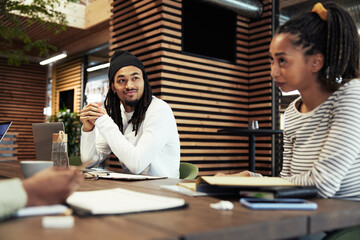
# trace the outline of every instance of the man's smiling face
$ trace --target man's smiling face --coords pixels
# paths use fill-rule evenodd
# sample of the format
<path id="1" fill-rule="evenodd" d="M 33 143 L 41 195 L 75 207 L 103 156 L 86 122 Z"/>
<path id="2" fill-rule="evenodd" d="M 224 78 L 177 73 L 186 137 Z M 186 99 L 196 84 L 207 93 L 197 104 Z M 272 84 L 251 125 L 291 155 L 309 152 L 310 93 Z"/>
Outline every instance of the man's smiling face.
<path id="1" fill-rule="evenodd" d="M 144 91 L 144 80 L 142 70 L 134 66 L 125 66 L 118 70 L 114 77 L 114 81 L 112 84 L 112 89 L 117 95 L 124 106 L 126 112 L 133 112 L 138 102 L 143 95 Z"/>

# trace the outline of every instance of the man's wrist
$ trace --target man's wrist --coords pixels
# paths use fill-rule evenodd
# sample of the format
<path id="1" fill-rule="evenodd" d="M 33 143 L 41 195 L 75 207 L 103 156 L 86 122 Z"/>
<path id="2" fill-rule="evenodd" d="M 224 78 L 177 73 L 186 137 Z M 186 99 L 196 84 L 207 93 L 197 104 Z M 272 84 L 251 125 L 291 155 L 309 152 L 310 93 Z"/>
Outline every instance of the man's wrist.
<path id="1" fill-rule="evenodd" d="M 90 129 L 86 128 L 83 124 L 82 131 L 85 132 L 89 132 L 93 131 L 93 130 L 95 126 L 94 126 Z"/>

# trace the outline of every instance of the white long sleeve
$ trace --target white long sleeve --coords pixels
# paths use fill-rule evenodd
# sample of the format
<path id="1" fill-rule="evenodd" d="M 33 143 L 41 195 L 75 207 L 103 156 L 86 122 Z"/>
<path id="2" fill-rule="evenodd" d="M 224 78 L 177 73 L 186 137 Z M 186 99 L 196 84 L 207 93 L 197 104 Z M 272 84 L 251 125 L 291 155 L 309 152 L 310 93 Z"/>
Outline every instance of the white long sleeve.
<path id="1" fill-rule="evenodd" d="M 145 119 L 140 126 L 136 137 L 132 124 L 127 124 L 126 115 L 122 106 L 122 114 L 124 126 L 124 134 L 121 133 L 118 127 L 111 118 L 107 115 L 100 117 L 95 123 L 95 129 L 91 132 L 83 132 L 81 140 L 81 157 L 83 162 L 89 161 L 97 163 L 105 159 L 108 154 L 112 152 L 116 155 L 126 171 L 136 174 L 147 174 L 157 176 L 163 176 L 179 178 L 180 148 L 180 143 L 175 120 L 171 109 L 168 104 L 161 100 L 154 97 L 146 113 Z"/>
<path id="2" fill-rule="evenodd" d="M 0 190 L 1 194 L 0 203 L 0 220 L 6 219 L 16 212 L 19 209 L 25 206 L 28 198 L 25 190 L 20 179 L 12 179 L 8 180 L 2 180 L 0 183 Z"/>

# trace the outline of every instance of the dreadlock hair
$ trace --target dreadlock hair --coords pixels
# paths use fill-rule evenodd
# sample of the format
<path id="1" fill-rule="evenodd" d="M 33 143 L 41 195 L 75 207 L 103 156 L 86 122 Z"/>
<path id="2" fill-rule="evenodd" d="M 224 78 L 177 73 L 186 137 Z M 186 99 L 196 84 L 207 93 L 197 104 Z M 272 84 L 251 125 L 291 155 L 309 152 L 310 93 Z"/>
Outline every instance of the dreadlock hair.
<path id="1" fill-rule="evenodd" d="M 147 110 L 151 102 L 152 98 L 152 91 L 146 73 L 142 70 L 143 74 L 144 86 L 144 92 L 142 96 L 136 106 L 132 117 L 128 122 L 133 124 L 133 131 L 135 131 L 135 136 L 136 136 L 140 125 L 144 119 Z M 105 108 L 108 114 L 114 121 L 118 126 L 121 132 L 124 133 L 123 127 L 122 116 L 120 106 L 120 99 L 117 94 L 112 91 L 111 86 L 109 89 L 104 102 Z M 113 78 L 109 79 L 110 83 L 109 87 L 115 82 Z"/>
<path id="2" fill-rule="evenodd" d="M 359 38 L 356 26 L 350 14 L 338 5 L 333 3 L 322 4 L 328 12 L 328 22 L 322 20 L 316 12 L 305 13 L 288 21 L 277 30 L 276 34 L 287 33 L 298 37 L 292 43 L 293 46 L 299 46 L 303 48 L 305 56 L 309 56 L 319 53 L 323 54 L 325 60 L 324 65 L 319 72 L 318 78 L 320 82 L 328 91 L 332 92 L 338 89 L 343 83 L 355 78 L 359 77 Z M 338 81 L 339 78 L 343 78 L 343 81 Z"/>

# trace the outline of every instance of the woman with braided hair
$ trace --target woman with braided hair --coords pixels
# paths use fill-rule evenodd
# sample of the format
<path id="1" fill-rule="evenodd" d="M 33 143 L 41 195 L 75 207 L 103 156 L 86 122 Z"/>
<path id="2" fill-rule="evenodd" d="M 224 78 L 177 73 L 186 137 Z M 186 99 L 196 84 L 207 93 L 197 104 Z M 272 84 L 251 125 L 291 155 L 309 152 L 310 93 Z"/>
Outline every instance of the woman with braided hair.
<path id="1" fill-rule="evenodd" d="M 276 85 L 284 92 L 298 90 L 301 96 L 292 102 L 285 111 L 284 140 L 283 166 L 280 176 L 289 181 L 304 186 L 316 186 L 319 196 L 323 198 L 337 198 L 353 200 L 360 200 L 360 89 L 359 70 L 359 38 L 356 26 L 349 13 L 334 3 L 319 4 L 314 5 L 313 12 L 303 14 L 287 22 L 278 29 L 270 44 L 271 74 Z M 245 171 L 235 175 L 244 176 L 259 176 L 260 174 Z"/>
<path id="2" fill-rule="evenodd" d="M 126 51 L 121 50 L 117 50 L 112 57 L 108 74 L 109 76 L 109 90 L 105 100 L 105 109 L 97 104 L 91 103 L 84 107 L 80 114 L 80 119 L 83 124 L 81 140 L 81 159 L 84 163 L 90 161 L 95 165 L 101 162 L 112 152 L 117 156 L 124 171 L 130 173 L 179 178 L 180 151 L 180 141 L 174 116 L 170 107 L 168 104 L 152 95 L 151 88 L 143 65 L 139 59 L 135 56 Z"/>

